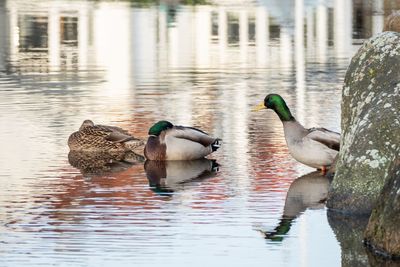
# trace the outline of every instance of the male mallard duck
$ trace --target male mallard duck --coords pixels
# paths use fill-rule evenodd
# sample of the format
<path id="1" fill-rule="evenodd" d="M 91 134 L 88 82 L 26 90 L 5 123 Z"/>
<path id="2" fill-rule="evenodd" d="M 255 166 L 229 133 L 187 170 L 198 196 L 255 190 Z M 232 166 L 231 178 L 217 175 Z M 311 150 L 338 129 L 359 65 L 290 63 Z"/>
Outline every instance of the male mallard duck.
<path id="1" fill-rule="evenodd" d="M 148 133 L 149 135 L 147 143 L 144 152 L 146 158 L 150 160 L 157 160 L 161 161 L 166 160 L 190 160 L 199 159 L 204 157 L 218 149 L 220 145 L 218 138 L 213 138 L 206 133 L 198 129 L 190 127 L 180 126 L 175 126 L 171 123 L 167 121 L 159 121 L 150 128 Z"/>
<path id="2" fill-rule="evenodd" d="M 314 128 L 306 129 L 294 118 L 282 97 L 277 94 L 270 94 L 265 97 L 264 102 L 258 105 L 254 110 L 256 111 L 267 108 L 272 109 L 276 112 L 283 124 L 284 132 L 287 145 L 290 153 L 294 159 L 308 166 L 320 169 L 325 172 L 326 168 L 332 164 L 340 148 L 340 134 L 323 128 Z"/>
<path id="3" fill-rule="evenodd" d="M 101 151 L 116 152 L 132 151 L 141 146 L 145 143 L 143 141 L 136 138 L 131 135 L 126 131 L 118 127 L 102 125 L 96 125 L 90 120 L 85 120 L 80 127 L 78 131 L 71 134 L 68 140 L 68 145 L 71 151 L 78 151 L 97 152 Z"/>

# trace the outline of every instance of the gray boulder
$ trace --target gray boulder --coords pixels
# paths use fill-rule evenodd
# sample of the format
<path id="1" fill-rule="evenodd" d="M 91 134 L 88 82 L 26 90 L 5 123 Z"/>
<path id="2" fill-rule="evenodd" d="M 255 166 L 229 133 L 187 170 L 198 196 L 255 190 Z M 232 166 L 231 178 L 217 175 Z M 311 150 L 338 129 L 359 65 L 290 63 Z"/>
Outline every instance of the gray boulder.
<path id="1" fill-rule="evenodd" d="M 365 234 L 365 243 L 375 252 L 390 258 L 400 259 L 400 231 L 399 227 L 400 217 L 400 157 L 392 163 L 393 167 L 389 175 L 389 179 L 382 191 L 371 215 L 369 221 Z"/>
<path id="2" fill-rule="evenodd" d="M 353 58 L 346 74 L 342 95 L 342 114 L 341 125 L 342 131 L 341 148 L 336 168 L 336 173 L 329 194 L 327 204 L 328 208 L 351 214 L 370 214 L 371 210 L 388 178 L 392 164 L 396 155 L 400 153 L 400 34 L 393 32 L 384 32 L 365 42 Z"/>

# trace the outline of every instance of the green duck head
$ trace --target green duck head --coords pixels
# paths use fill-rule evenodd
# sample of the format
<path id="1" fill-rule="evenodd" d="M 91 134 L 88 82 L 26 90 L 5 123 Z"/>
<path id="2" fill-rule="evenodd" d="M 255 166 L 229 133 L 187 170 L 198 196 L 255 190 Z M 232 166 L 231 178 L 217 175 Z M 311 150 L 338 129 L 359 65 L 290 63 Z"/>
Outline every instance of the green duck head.
<path id="1" fill-rule="evenodd" d="M 169 129 L 173 127 L 173 124 L 167 121 L 160 121 L 156 123 L 155 123 L 149 130 L 148 134 L 151 135 L 159 136 L 162 131 Z"/>
<path id="2" fill-rule="evenodd" d="M 253 111 L 258 111 L 262 109 L 271 109 L 275 111 L 281 120 L 282 121 L 292 121 L 296 119 L 292 116 L 292 115 L 284 100 L 280 95 L 276 94 L 268 94 L 265 98 L 263 103 L 261 103 L 253 109 L 255 110 Z"/>

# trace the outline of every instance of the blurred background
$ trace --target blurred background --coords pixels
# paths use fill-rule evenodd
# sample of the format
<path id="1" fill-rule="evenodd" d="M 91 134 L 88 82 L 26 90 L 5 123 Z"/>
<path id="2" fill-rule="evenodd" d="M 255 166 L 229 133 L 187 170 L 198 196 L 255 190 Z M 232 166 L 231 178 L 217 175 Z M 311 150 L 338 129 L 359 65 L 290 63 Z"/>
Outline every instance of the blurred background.
<path id="1" fill-rule="evenodd" d="M 0 232 L 1 240 L 0 257 L 4 266 L 59 264 L 81 266 L 117 265 L 137 264 L 141 266 L 222 264 L 226 262 L 233 266 L 254 265 L 269 263 L 274 266 L 331 266 L 346 265 L 347 259 L 327 219 L 325 205 L 317 205 L 322 199 L 313 199 L 296 210 L 288 222 L 284 217 L 286 195 L 293 181 L 314 170 L 294 161 L 288 154 L 279 118 L 271 111 L 251 112 L 251 108 L 263 100 L 268 93 L 279 93 L 285 98 L 295 117 L 307 127 L 320 126 L 340 132 L 340 107 L 342 82 L 349 62 L 364 40 L 382 31 L 385 17 L 400 7 L 399 1 L 300 0 L 142 1 L 0 1 Z M 192 181 L 193 165 L 175 167 L 189 183 L 176 183 L 165 194 L 154 189 L 142 163 L 94 176 L 71 166 L 68 160 L 67 136 L 78 129 L 84 119 L 91 119 L 96 123 L 123 127 L 136 136 L 145 139 L 149 127 L 158 120 L 166 119 L 174 123 L 198 127 L 223 140 L 223 147 L 212 156 L 220 165 L 219 170 L 205 179 Z M 279 240 L 264 239 L 260 232 L 276 229 L 284 233 Z M 368 265 L 367 254 L 358 247 L 354 255 Z M 320 182 L 319 193 L 326 194 L 328 183 Z M 295 189 L 300 200 L 310 192 Z"/>

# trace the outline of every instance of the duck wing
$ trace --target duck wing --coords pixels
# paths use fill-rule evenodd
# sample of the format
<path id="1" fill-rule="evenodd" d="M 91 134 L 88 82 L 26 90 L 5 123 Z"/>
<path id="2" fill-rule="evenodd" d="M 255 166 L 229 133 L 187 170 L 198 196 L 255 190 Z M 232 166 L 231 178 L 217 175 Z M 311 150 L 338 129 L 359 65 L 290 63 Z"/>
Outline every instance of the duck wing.
<path id="1" fill-rule="evenodd" d="M 98 127 L 102 128 L 107 131 L 119 132 L 126 135 L 130 135 L 129 132 L 119 127 L 114 126 L 102 125 L 97 125 L 94 127 Z"/>
<path id="2" fill-rule="evenodd" d="M 120 143 L 126 142 L 132 140 L 139 140 L 132 136 L 123 134 L 124 133 L 116 132 L 111 132 L 104 138 L 108 141 Z"/>
<path id="3" fill-rule="evenodd" d="M 321 143 L 334 150 L 339 151 L 340 147 L 340 134 L 336 132 L 329 130 L 325 128 L 310 128 L 309 130 L 308 128 L 308 133 L 306 136 L 311 139 Z"/>
<path id="4" fill-rule="evenodd" d="M 178 126 L 174 126 L 172 129 L 168 130 L 167 134 L 172 136 L 176 138 L 186 139 L 195 142 L 199 143 L 205 147 L 207 147 L 213 144 L 218 139 L 210 136 L 206 133 L 198 129 L 192 127 Z"/>
<path id="5" fill-rule="evenodd" d="M 96 125 L 92 127 L 89 127 L 93 129 L 88 129 L 98 134 L 103 136 L 105 140 L 113 142 L 120 143 L 126 142 L 132 140 L 137 140 L 126 131 L 118 127 L 101 125 Z"/>

